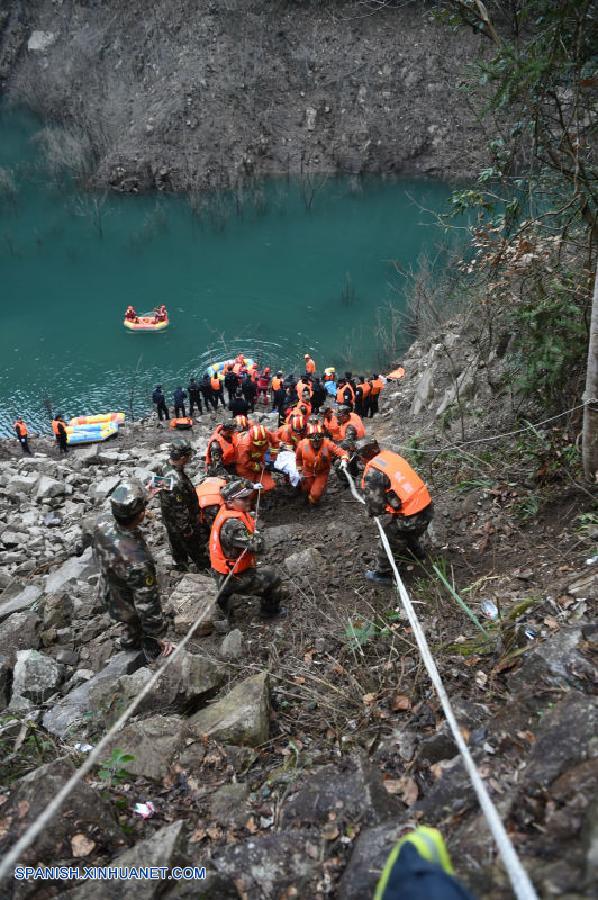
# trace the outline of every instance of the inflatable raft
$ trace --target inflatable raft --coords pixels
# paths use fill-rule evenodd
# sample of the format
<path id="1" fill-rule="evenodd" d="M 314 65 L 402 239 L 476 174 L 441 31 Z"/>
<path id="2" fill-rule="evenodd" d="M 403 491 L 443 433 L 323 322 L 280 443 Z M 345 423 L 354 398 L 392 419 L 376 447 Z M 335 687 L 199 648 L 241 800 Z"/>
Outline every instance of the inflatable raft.
<path id="1" fill-rule="evenodd" d="M 84 444 L 96 442 L 103 442 L 117 435 L 119 427 L 117 423 L 111 422 L 106 423 L 100 423 L 93 425 L 81 426 L 83 425 L 66 426 L 67 440 L 68 445 Z"/>
<path id="2" fill-rule="evenodd" d="M 217 377 L 223 379 L 225 368 L 230 365 L 237 366 L 237 359 L 228 359 L 223 361 L 212 363 L 207 370 L 210 377 Z M 252 368 L 256 367 L 256 362 L 251 358 L 247 357 L 243 357 L 243 364 L 248 370 Z"/>
<path id="3" fill-rule="evenodd" d="M 133 332 L 161 332 L 167 328 L 169 324 L 169 318 L 167 317 L 164 321 L 156 322 L 154 314 L 145 314 L 137 317 L 136 321 L 124 319 L 123 323 L 126 328 Z"/>
<path id="4" fill-rule="evenodd" d="M 86 416 L 76 416 L 71 418 L 69 424 L 71 426 L 104 424 L 112 422 L 119 424 L 123 424 L 125 420 L 125 413 L 121 412 L 113 412 Z"/>

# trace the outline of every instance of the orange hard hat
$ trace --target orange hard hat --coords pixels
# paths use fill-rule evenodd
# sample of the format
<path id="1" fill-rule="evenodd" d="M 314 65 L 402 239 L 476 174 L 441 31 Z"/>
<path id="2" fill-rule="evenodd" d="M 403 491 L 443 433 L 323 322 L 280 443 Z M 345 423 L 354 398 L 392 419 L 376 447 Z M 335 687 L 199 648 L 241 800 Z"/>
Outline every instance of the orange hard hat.
<path id="1" fill-rule="evenodd" d="M 308 437 L 319 436 L 323 436 L 323 429 L 321 423 L 312 424 L 308 425 Z"/>
<path id="2" fill-rule="evenodd" d="M 293 431 L 300 432 L 304 430 L 304 425 L 302 417 L 297 415 L 291 417 L 291 427 Z"/>
<path id="3" fill-rule="evenodd" d="M 243 415 L 235 415 L 235 421 L 238 428 L 247 429 L 249 424 L 248 421 L 247 416 Z"/>
<path id="4" fill-rule="evenodd" d="M 250 433 L 252 442 L 256 445 L 260 445 L 265 444 L 267 440 L 267 436 L 266 431 L 263 425 L 254 425 L 251 429 Z"/>

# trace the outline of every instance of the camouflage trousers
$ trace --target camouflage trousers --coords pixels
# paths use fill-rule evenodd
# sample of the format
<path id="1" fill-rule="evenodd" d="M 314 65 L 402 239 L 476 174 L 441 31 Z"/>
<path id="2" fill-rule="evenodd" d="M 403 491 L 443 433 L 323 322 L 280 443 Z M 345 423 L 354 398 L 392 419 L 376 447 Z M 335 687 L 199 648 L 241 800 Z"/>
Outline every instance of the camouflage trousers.
<path id="1" fill-rule="evenodd" d="M 171 549 L 173 559 L 176 565 L 184 565 L 189 561 L 193 562 L 200 569 L 209 567 L 209 559 L 207 547 L 207 540 L 210 538 L 200 526 L 194 529 L 191 537 L 187 538 L 179 532 L 167 528 L 167 532 Z"/>
<path id="2" fill-rule="evenodd" d="M 256 596 L 260 598 L 262 615 L 273 615 L 279 610 L 281 601 L 285 594 L 280 576 L 271 568 L 265 567 L 259 569 L 251 568 L 231 577 L 224 588 L 222 588 L 227 576 L 212 570 L 220 595 L 217 602 L 222 612 L 230 616 L 232 609 L 229 599 L 235 594 L 243 596 Z"/>
<path id="3" fill-rule="evenodd" d="M 419 540 L 423 535 L 433 518 L 433 505 L 429 504 L 426 508 L 414 515 L 406 517 L 398 515 L 394 516 L 389 515 L 381 517 L 381 522 L 389 542 L 393 557 L 404 555 L 406 551 L 410 552 L 419 559 L 424 553 Z M 392 568 L 380 539 L 377 546 L 376 570 L 379 575 L 392 575 Z"/>
<path id="4" fill-rule="evenodd" d="M 161 605 L 153 603 L 142 610 L 143 623 L 133 602 L 125 597 L 116 585 L 107 584 L 100 582 L 100 593 L 104 604 L 112 619 L 123 624 L 125 628 L 125 634 L 119 641 L 121 649 L 146 649 L 151 653 L 159 647 L 156 638 L 164 633 L 165 627 Z"/>

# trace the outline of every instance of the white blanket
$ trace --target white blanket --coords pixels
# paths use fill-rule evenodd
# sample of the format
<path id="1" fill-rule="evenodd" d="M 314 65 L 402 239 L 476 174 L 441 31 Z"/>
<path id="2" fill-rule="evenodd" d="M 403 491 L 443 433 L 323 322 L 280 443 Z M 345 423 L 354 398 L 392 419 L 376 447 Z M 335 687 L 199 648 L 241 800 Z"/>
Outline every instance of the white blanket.
<path id="1" fill-rule="evenodd" d="M 295 487 L 300 483 L 300 475 L 296 465 L 296 457 L 295 452 L 286 450 L 280 451 L 274 464 L 274 469 L 287 475 L 292 486 Z"/>

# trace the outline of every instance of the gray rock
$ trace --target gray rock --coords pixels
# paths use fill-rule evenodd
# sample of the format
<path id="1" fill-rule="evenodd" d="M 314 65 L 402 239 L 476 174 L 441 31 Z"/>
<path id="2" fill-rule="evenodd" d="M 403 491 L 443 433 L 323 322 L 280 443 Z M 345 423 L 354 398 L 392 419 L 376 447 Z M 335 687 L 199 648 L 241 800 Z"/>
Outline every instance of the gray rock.
<path id="1" fill-rule="evenodd" d="M 45 655 L 36 650 L 31 649 L 18 651 L 13 676 L 12 699 L 24 698 L 34 703 L 42 703 L 55 692 L 62 679 L 63 671 L 61 666 L 51 657 Z"/>
<path id="2" fill-rule="evenodd" d="M 108 497 L 114 490 L 121 480 L 120 475 L 114 475 L 112 476 L 108 476 L 93 485 L 90 491 L 90 496 L 96 501 L 102 501 Z"/>
<path id="3" fill-rule="evenodd" d="M 71 597 L 67 594 L 49 594 L 44 597 L 43 604 L 43 624 L 44 628 L 54 627 L 58 629 L 64 628 L 70 624 L 72 618 L 73 608 L 73 602 Z"/>
<path id="4" fill-rule="evenodd" d="M 80 445 L 76 447 L 75 454 L 75 460 L 83 466 L 83 467 L 93 465 L 98 462 L 98 453 L 99 449 L 98 446 L 91 445 L 89 446 Z"/>
<path id="5" fill-rule="evenodd" d="M 65 487 L 64 483 L 47 475 L 41 475 L 38 482 L 35 496 L 37 500 L 45 500 L 57 497 L 62 497 L 65 493 Z"/>
<path id="6" fill-rule="evenodd" d="M 318 839 L 308 830 L 295 830 L 291 832 L 281 832 L 236 843 L 216 851 L 212 862 L 219 873 L 234 879 L 240 895 L 250 900 L 271 900 L 285 896 L 294 896 L 300 898 L 316 897 L 318 893 L 316 886 L 319 853 L 313 854 L 313 848 Z M 292 886 L 297 893 L 286 892 Z"/>
<path id="7" fill-rule="evenodd" d="M 403 807 L 399 800 L 389 795 L 385 788 L 379 771 L 359 759 L 342 768 L 331 765 L 311 773 L 304 783 L 295 786 L 283 809 L 281 822 L 283 827 L 297 825 L 322 825 L 329 821 L 329 814 L 334 813 L 337 821 L 372 825 L 381 823 L 397 815 Z"/>
<path id="8" fill-rule="evenodd" d="M 249 678 L 237 685 L 227 696 L 194 715 L 190 720 L 191 730 L 197 736 L 207 735 L 223 743 L 257 746 L 269 739 L 269 724 L 270 702 L 268 674 L 264 672 Z"/>
<path id="9" fill-rule="evenodd" d="M 213 631 L 215 623 L 219 617 L 218 609 L 215 601 L 216 589 L 214 580 L 208 576 L 189 574 L 183 577 L 165 604 L 165 610 L 174 614 L 174 630 L 176 634 L 185 635 L 191 626 L 201 614 L 205 617 L 194 633 L 197 637 L 207 635 Z"/>
<path id="10" fill-rule="evenodd" d="M 46 527 L 57 527 L 63 524 L 63 516 L 59 513 L 53 510 L 43 516 L 43 525 Z"/>
<path id="11" fill-rule="evenodd" d="M 40 643 L 38 634 L 40 619 L 34 611 L 22 611 L 9 616 L 0 626 L 0 653 L 8 658 L 10 665 L 14 665 L 18 651 L 26 649 L 38 649 Z"/>
<path id="12" fill-rule="evenodd" d="M 303 576 L 307 573 L 321 570 L 325 562 L 324 558 L 320 552 L 313 548 L 307 548 L 291 555 L 283 561 L 290 575 L 299 577 Z"/>
<path id="13" fill-rule="evenodd" d="M 588 686 L 592 677 L 592 667 L 579 650 L 579 645 L 583 638 L 581 627 L 561 628 L 558 633 L 536 646 L 531 646 L 524 656 L 522 665 L 508 680 L 510 690 L 519 695 L 524 702 L 531 706 L 537 705 L 539 701 L 537 691 L 530 692 L 529 686 L 540 683 L 552 687 L 568 687 L 583 688 Z"/>
<path id="14" fill-rule="evenodd" d="M 274 548 L 280 545 L 288 542 L 294 539 L 299 539 L 300 534 L 295 526 L 282 524 L 264 529 L 263 535 L 267 546 Z"/>
<path id="15" fill-rule="evenodd" d="M 14 613 L 30 609 L 36 602 L 42 594 L 42 589 L 36 585 L 30 584 L 25 585 L 21 582 L 14 580 L 5 589 L 0 596 L 0 623 Z"/>
<path id="16" fill-rule="evenodd" d="M 222 786 L 212 795 L 210 803 L 210 817 L 220 824 L 227 827 L 241 827 L 246 822 L 249 815 L 248 809 L 245 803 L 249 793 L 247 785 L 238 783 L 230 783 Z"/>
<path id="17" fill-rule="evenodd" d="M 172 716 L 156 716 L 130 724 L 117 733 L 106 749 L 107 755 L 116 748 L 134 756 L 134 760 L 126 765 L 126 769 L 133 774 L 161 781 L 172 763 L 178 750 L 182 748 L 186 733 L 185 720 Z"/>
<path id="18" fill-rule="evenodd" d="M 158 682 L 138 707 L 138 712 L 175 709 L 188 712 L 195 705 L 196 710 L 198 699 L 215 691 L 223 682 L 226 676 L 226 666 L 183 650 L 168 667 Z M 118 684 L 119 691 L 125 704 L 134 698 L 151 678 L 154 672 L 147 668 L 140 668 L 134 674 L 121 677 Z"/>
<path id="19" fill-rule="evenodd" d="M 103 682 L 107 688 L 114 690 L 117 679 L 121 676 L 134 672 L 146 660 L 141 652 L 122 652 L 115 655 L 104 669 L 88 681 L 76 688 L 58 702 L 44 715 L 43 724 L 48 731 L 61 737 L 65 737 L 68 732 L 73 732 L 84 723 L 86 716 L 93 712 L 90 706 L 90 696 Z"/>
<path id="20" fill-rule="evenodd" d="M 18 497 L 22 495 L 29 495 L 33 493 L 38 483 L 39 475 L 34 473 L 29 475 L 24 473 L 16 475 L 9 480 L 7 486 L 7 490 L 10 495 Z"/>
<path id="21" fill-rule="evenodd" d="M 411 416 L 418 416 L 432 399 L 434 395 L 434 371 L 431 366 L 423 373 L 418 382 L 411 408 Z"/>
<path id="22" fill-rule="evenodd" d="M 81 557 L 72 557 L 64 562 L 61 566 L 45 578 L 45 592 L 48 594 L 60 594 L 66 586 L 70 583 L 84 580 L 91 574 L 98 570 L 93 560 L 91 547 L 84 551 Z"/>
<path id="23" fill-rule="evenodd" d="M 184 821 L 179 820 L 158 830 L 148 838 L 137 843 L 132 848 L 121 853 L 110 861 L 110 866 L 131 867 L 185 866 L 188 861 L 185 854 Z M 72 891 L 63 896 L 68 900 L 119 900 L 123 897 L 122 882 L 115 881 L 87 881 Z M 127 883 L 126 900 L 149 900 L 163 894 L 164 882 L 158 879 L 155 880 L 132 880 Z M 195 881 L 196 897 L 201 897 L 201 889 Z"/>
<path id="24" fill-rule="evenodd" d="M 367 829 L 360 834 L 355 844 L 351 857 L 338 886 L 338 900 L 360 900 L 374 896 L 375 888 L 387 858 L 392 848 L 404 831 L 406 817 L 393 823 Z"/>
<path id="25" fill-rule="evenodd" d="M 575 597 L 595 600 L 598 599 L 598 572 L 592 571 L 588 573 L 584 573 L 572 583 L 568 586 L 568 593 Z"/>
<path id="26" fill-rule="evenodd" d="M 227 634 L 222 643 L 220 650 L 221 655 L 225 658 L 233 660 L 237 659 L 243 655 L 245 648 L 244 638 L 242 632 L 238 629 L 233 629 Z"/>
<path id="27" fill-rule="evenodd" d="M 112 806 L 85 782 L 81 780 L 70 792 L 58 815 L 54 817 L 49 827 L 43 829 L 33 844 L 20 855 L 20 863 L 31 864 L 64 858 L 65 846 L 69 847 L 71 838 L 76 834 L 82 834 L 95 842 L 100 838 L 102 846 L 108 850 L 116 847 L 123 837 L 118 826 Z M 7 830 L 0 841 L 0 854 L 4 854 L 14 844 L 28 826 L 32 824 L 73 774 L 76 769 L 69 758 L 61 758 L 34 770 L 22 778 L 11 789 L 9 801 L 3 808 L 4 821 L 7 825 Z"/>
<path id="28" fill-rule="evenodd" d="M 28 536 L 26 532 L 19 532 L 12 528 L 8 528 L 3 531 L 0 536 L 0 541 L 5 548 L 12 549 L 23 545 L 26 543 Z"/>
<path id="29" fill-rule="evenodd" d="M 44 52 L 50 48 L 57 40 L 57 33 L 43 30 L 34 30 L 28 39 L 27 46 L 28 51 L 33 52 Z"/>
<path id="30" fill-rule="evenodd" d="M 431 735 L 425 736 L 421 739 L 417 751 L 417 756 L 418 762 L 422 765 L 431 765 L 446 759 L 451 759 L 457 755 L 458 751 L 453 739 L 451 736 L 447 727 L 443 725 L 440 730 Z"/>

